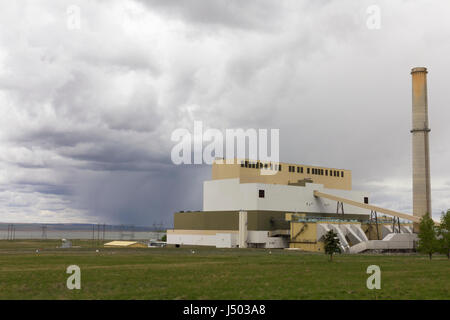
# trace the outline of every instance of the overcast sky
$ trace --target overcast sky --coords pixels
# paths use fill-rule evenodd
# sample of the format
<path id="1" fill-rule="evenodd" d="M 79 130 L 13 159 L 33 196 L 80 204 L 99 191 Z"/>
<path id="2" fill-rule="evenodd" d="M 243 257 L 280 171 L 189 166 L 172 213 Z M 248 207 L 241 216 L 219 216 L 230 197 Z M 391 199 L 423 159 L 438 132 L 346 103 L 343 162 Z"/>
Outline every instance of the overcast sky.
<path id="1" fill-rule="evenodd" d="M 221 129 L 232 128 L 280 128 L 280 161 L 352 169 L 354 189 L 371 191 L 371 203 L 406 212 L 412 212 L 411 179 L 411 67 L 428 67 L 432 202 L 434 218 L 450 207 L 450 94 L 448 78 L 450 74 L 450 2 L 444 1 L 400 1 L 265 1 L 218 0 L 102 1 L 53 1 L 3 1 L 0 13 L 0 222 L 89 222 L 149 225 L 155 222 L 171 223 L 173 211 L 202 209 L 202 181 L 210 178 L 210 166 L 173 165 L 170 159 L 171 133 L 178 128 L 192 129 L 194 120 L 203 121 L 204 126 Z M 380 9 L 380 29 L 373 29 L 373 14 L 366 11 L 372 4 Z"/>

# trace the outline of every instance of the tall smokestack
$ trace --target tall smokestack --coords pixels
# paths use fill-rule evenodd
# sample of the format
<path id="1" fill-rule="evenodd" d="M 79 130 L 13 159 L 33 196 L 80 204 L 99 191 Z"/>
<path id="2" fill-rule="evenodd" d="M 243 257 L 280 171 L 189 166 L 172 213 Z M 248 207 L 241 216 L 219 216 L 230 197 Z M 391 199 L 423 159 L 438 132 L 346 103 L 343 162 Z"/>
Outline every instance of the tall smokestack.
<path id="1" fill-rule="evenodd" d="M 427 214 L 431 216 L 431 201 L 430 178 L 429 143 L 429 136 L 430 129 L 428 126 L 428 112 L 427 89 L 427 69 L 423 67 L 416 67 L 411 70 L 412 80 L 412 147 L 413 159 L 412 163 L 413 167 L 413 216 L 422 217 Z M 414 224 L 414 231 L 418 232 L 418 224 Z"/>

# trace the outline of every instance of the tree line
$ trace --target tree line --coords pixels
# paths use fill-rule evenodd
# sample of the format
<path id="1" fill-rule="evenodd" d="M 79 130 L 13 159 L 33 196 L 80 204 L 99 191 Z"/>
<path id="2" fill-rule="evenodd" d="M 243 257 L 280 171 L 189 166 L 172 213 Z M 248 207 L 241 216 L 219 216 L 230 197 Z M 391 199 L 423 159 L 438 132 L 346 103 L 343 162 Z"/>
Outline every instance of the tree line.
<path id="1" fill-rule="evenodd" d="M 418 238 L 419 238 L 417 250 L 422 253 L 429 255 L 431 261 L 433 253 L 438 253 L 445 254 L 450 260 L 450 208 L 446 213 L 442 212 L 441 218 L 440 225 L 436 226 L 434 222 L 429 215 L 425 215 L 421 220 L 419 227 L 419 231 Z"/>

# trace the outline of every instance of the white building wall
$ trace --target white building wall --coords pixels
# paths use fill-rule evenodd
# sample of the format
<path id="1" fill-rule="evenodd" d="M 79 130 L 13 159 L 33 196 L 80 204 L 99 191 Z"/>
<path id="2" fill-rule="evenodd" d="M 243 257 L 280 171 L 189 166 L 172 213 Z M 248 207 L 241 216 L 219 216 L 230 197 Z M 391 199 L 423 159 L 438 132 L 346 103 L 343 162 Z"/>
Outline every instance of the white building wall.
<path id="1" fill-rule="evenodd" d="M 238 246 L 238 235 L 235 233 L 216 233 L 216 247 L 219 248 L 234 248 Z"/>
<path id="2" fill-rule="evenodd" d="M 205 234 L 181 234 L 167 233 L 167 244 L 206 246 L 214 246 L 218 248 L 238 248 L 239 237 L 238 233 L 227 233 Z M 251 246 L 255 245 L 261 248 L 284 248 L 289 246 L 288 237 L 269 237 L 269 231 L 248 231 L 248 237 L 245 246 L 239 246 L 240 247 L 247 247 L 247 244 Z"/>
<path id="3" fill-rule="evenodd" d="M 203 191 L 203 211 L 231 211 L 243 209 L 244 210 L 257 210 L 257 201 L 256 197 L 248 196 L 254 193 L 255 188 L 255 184 L 240 184 L 238 178 L 233 179 L 229 179 L 206 181 L 204 182 Z"/>
<path id="4" fill-rule="evenodd" d="M 203 211 L 209 211 L 238 210 L 268 210 L 292 212 L 307 212 L 336 213 L 336 202 L 331 200 L 314 197 L 313 191 L 316 190 L 360 202 L 364 202 L 364 197 L 368 196 L 367 192 L 340 190 L 336 189 L 326 189 L 320 184 L 309 184 L 307 183 L 305 187 L 284 185 L 251 183 L 240 184 L 238 179 L 226 179 L 222 180 L 214 180 L 204 182 Z M 369 214 L 370 211 L 344 204 L 344 210 L 345 214 Z M 265 198 L 259 198 L 259 190 L 265 190 Z"/>
<path id="5" fill-rule="evenodd" d="M 193 245 L 216 246 L 217 243 L 217 239 L 215 233 L 214 235 L 194 234 L 179 234 L 167 233 L 167 244 Z"/>

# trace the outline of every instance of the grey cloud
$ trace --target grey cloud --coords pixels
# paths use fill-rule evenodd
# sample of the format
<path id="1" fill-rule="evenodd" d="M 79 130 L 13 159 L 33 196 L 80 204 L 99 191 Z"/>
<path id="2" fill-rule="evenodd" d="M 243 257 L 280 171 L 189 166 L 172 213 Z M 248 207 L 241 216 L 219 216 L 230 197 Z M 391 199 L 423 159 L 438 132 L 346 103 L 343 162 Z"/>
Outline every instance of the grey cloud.
<path id="1" fill-rule="evenodd" d="M 158 10 L 170 17 L 176 18 L 190 23 L 229 28 L 236 28 L 246 30 L 266 30 L 276 22 L 277 18 L 281 18 L 280 13 L 283 4 L 273 2 L 268 0 L 256 1 L 222 0 L 211 1 L 191 0 L 182 1 L 170 0 L 161 1 L 159 0 L 140 0 L 141 3 L 148 7 L 150 11 Z"/>
<path id="2" fill-rule="evenodd" d="M 188 166 L 183 168 L 172 165 L 157 171 L 144 173 L 138 172 L 106 172 L 98 173 L 95 177 L 91 175 L 79 176 L 76 193 L 77 205 L 83 208 L 88 208 L 98 219 L 102 219 L 116 223 L 145 224 L 164 222 L 165 225 L 173 223 L 171 213 L 181 210 L 197 210 L 202 208 L 202 181 L 208 179 L 210 174 L 205 168 Z M 196 185 L 196 188 L 191 188 L 190 185 Z"/>
<path id="3" fill-rule="evenodd" d="M 433 205 L 437 213 L 448 207 L 449 177 L 447 142 L 450 130 L 445 121 L 450 115 L 447 106 L 450 102 L 446 81 L 449 65 L 445 57 L 450 54 L 448 18 L 444 15 L 449 6 L 443 2 L 432 7 L 423 2 L 377 1 L 382 13 L 381 30 L 368 30 L 365 25 L 366 9 L 373 2 L 263 1 L 153 1 L 79 2 L 83 18 L 81 30 L 71 31 L 65 27 L 66 7 L 72 3 L 43 1 L 23 4 L 36 15 L 26 17 L 18 5 L 4 5 L 0 18 L 10 28 L 0 28 L 0 106 L 0 221 L 18 217 L 31 220 L 47 217 L 57 221 L 72 220 L 146 224 L 159 220 L 170 221 L 173 211 L 201 209 L 202 181 L 210 178 L 210 168 L 206 166 L 175 167 L 170 161 L 171 131 L 180 127 L 192 129 L 193 120 L 203 120 L 205 126 L 217 128 L 280 128 L 281 159 L 285 161 L 353 169 L 354 189 L 370 190 L 374 202 L 397 210 L 410 211 L 410 67 L 423 64 L 429 68 L 432 180 L 434 184 Z M 141 6 L 136 17 L 125 10 L 136 5 Z M 8 203 L 27 204 L 13 209 L 6 209 Z M 129 25 L 129 31 L 122 24 L 123 18 Z M 415 23 L 420 14 L 421 24 Z"/>

